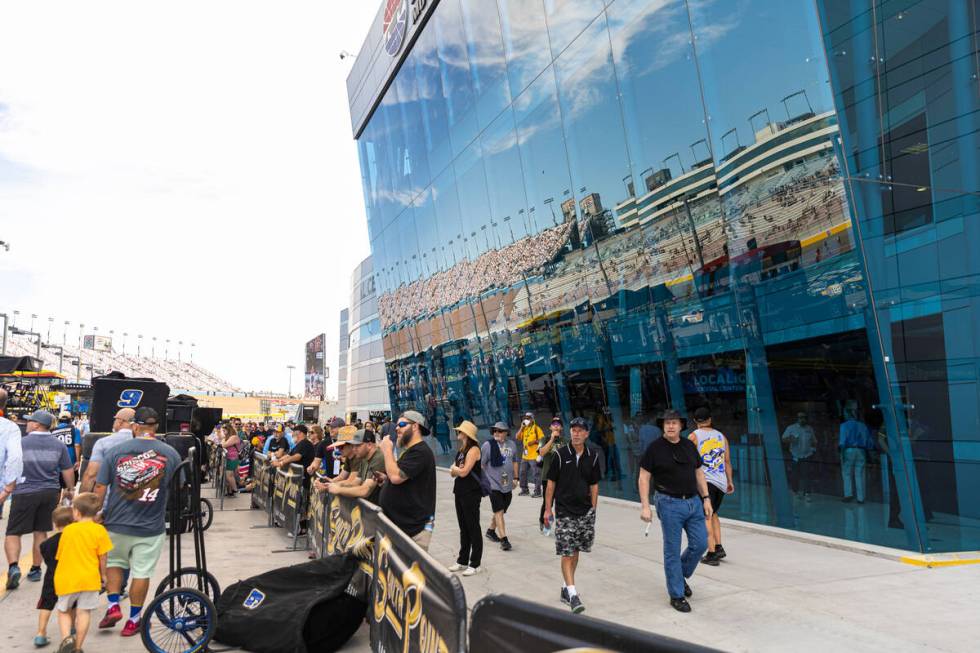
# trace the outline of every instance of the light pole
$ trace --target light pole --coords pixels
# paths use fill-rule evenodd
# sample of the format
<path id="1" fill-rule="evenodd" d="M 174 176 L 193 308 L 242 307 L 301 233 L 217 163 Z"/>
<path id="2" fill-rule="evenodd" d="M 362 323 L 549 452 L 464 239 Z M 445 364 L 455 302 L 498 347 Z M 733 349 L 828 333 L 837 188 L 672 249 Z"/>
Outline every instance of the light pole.
<path id="1" fill-rule="evenodd" d="M 46 342 L 50 343 L 51 332 L 51 328 L 54 321 L 54 317 L 49 317 L 48 320 L 48 328 L 47 333 Z"/>
<path id="2" fill-rule="evenodd" d="M 82 323 L 79 323 L 79 327 L 78 346 L 79 352 L 81 352 L 82 346 L 83 330 L 86 324 Z M 79 358 L 81 358 L 81 353 L 79 353 Z"/>
<path id="3" fill-rule="evenodd" d="M 125 356 L 126 340 L 128 336 L 128 332 L 123 332 L 122 351 L 122 355 Z"/>
<path id="4" fill-rule="evenodd" d="M 170 339 L 166 339 L 165 342 L 165 347 L 164 358 L 166 362 L 168 359 L 168 355 L 169 349 Z"/>
<path id="5" fill-rule="evenodd" d="M 63 339 L 62 346 L 64 347 L 66 346 L 67 330 L 67 329 L 70 325 L 70 321 L 66 320 L 64 323 L 63 335 Z"/>
<path id="6" fill-rule="evenodd" d="M 291 389 L 292 385 L 292 373 L 295 368 L 295 365 L 287 365 L 287 369 L 289 370 L 289 375 L 288 396 L 292 399 L 292 394 Z"/>
<path id="7" fill-rule="evenodd" d="M 196 344 L 192 342 L 190 344 L 191 349 L 190 350 L 190 362 L 193 363 L 194 347 L 195 349 Z"/>
<path id="8" fill-rule="evenodd" d="M 36 320 L 38 316 L 35 314 L 31 314 L 31 321 L 30 328 L 29 330 L 33 332 L 34 331 L 34 327 L 35 321 Z"/>
<path id="9" fill-rule="evenodd" d="M 6 313 L 0 313 L 0 317 L 2 317 L 3 321 L 2 346 L 0 349 L 0 355 L 6 355 L 7 342 L 8 334 L 8 317 Z"/>
<path id="10" fill-rule="evenodd" d="M 137 338 L 137 358 L 141 357 L 141 345 L 143 337 L 143 335 L 138 333 Z"/>
<path id="11" fill-rule="evenodd" d="M 114 330 L 110 329 L 109 333 L 110 335 L 110 353 L 114 353 Z"/>
<path id="12" fill-rule="evenodd" d="M 155 345 L 157 338 L 158 337 L 153 336 L 152 338 L 151 351 L 151 358 L 155 358 Z"/>
<path id="13" fill-rule="evenodd" d="M 17 317 L 19 316 L 19 310 L 14 310 L 13 313 L 14 318 L 13 319 L 12 326 L 16 326 Z"/>
<path id="14" fill-rule="evenodd" d="M 181 352 L 183 344 L 183 341 L 178 341 L 178 363 L 182 362 L 181 361 Z"/>

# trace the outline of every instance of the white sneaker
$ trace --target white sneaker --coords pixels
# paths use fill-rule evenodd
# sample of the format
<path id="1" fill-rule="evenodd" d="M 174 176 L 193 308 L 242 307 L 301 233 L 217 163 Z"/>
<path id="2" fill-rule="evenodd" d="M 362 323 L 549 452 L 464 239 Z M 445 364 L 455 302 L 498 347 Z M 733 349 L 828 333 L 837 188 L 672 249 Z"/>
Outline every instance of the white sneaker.
<path id="1" fill-rule="evenodd" d="M 480 573 L 480 568 L 467 567 L 463 572 L 461 576 L 474 576 Z"/>
<path id="2" fill-rule="evenodd" d="M 449 567 L 448 570 L 451 572 L 459 572 L 468 569 L 468 566 L 457 563 Z"/>

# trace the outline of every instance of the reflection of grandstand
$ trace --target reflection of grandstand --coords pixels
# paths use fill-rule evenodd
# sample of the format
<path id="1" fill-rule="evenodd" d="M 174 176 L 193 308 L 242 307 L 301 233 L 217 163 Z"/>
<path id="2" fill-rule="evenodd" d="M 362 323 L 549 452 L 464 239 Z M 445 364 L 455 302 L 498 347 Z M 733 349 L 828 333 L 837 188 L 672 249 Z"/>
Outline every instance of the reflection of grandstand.
<path id="1" fill-rule="evenodd" d="M 99 351 L 66 345 L 62 357 L 57 352 L 59 345 L 55 348 L 41 348 L 41 355 L 44 369 L 58 370 L 60 365 L 68 381 L 78 380 L 88 383 L 91 377 L 117 370 L 130 377 L 149 377 L 168 384 L 172 391 L 195 392 L 238 392 L 237 388 L 205 369 L 193 363 L 154 358 L 123 355 L 109 351 Z M 15 356 L 35 356 L 37 352 L 35 341 L 26 336 L 11 333 L 8 337 L 7 354 Z M 76 368 L 75 361 L 79 361 L 80 371 Z"/>
<path id="2" fill-rule="evenodd" d="M 567 243 L 572 223 L 565 223 L 517 241 L 500 249 L 487 251 L 473 261 L 465 260 L 444 271 L 440 271 L 428 278 L 410 283 L 385 294 L 379 300 L 379 312 L 384 325 L 395 325 L 404 321 L 434 313 L 445 307 L 450 307 L 492 288 L 508 288 L 522 281 L 524 275 L 552 260 Z"/>
<path id="3" fill-rule="evenodd" d="M 412 335 L 401 334 L 385 346 L 389 356 L 469 336 L 476 330 L 514 329 L 520 324 L 542 324 L 542 316 L 561 314 L 587 303 L 598 305 L 619 292 L 661 288 L 658 298 L 673 297 L 678 300 L 715 295 L 729 288 L 734 277 L 752 284 L 766 282 L 851 250 L 850 220 L 831 140 L 838 131 L 834 115 L 807 112 L 780 124 L 764 123 L 751 146 L 738 146 L 718 162 L 700 161 L 674 179 L 667 166 L 644 174 L 645 195 L 626 199 L 615 207 L 617 229 L 581 247 L 569 247 L 576 235 L 568 230 L 574 199 L 562 204 L 566 223 L 422 280 L 381 297 L 383 323 L 391 334 L 410 322 Z M 478 299 L 471 311 L 458 308 Z M 594 194 L 582 201 L 595 197 L 597 216 L 603 212 Z"/>

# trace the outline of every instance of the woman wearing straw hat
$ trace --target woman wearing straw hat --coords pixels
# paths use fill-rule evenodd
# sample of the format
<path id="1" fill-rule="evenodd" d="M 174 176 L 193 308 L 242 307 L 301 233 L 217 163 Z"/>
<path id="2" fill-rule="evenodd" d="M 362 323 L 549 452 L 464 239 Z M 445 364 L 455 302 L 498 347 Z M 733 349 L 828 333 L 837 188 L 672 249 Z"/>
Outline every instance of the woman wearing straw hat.
<path id="1" fill-rule="evenodd" d="M 460 531 L 460 551 L 456 563 L 449 568 L 453 572 L 462 571 L 464 576 L 473 576 L 479 572 L 483 549 L 482 535 L 480 524 L 480 504 L 482 499 L 480 459 L 481 455 L 476 425 L 469 421 L 463 421 L 455 430 L 457 434 L 458 448 L 454 464 L 450 468 L 450 474 L 455 478 L 454 491 L 456 513 Z"/>

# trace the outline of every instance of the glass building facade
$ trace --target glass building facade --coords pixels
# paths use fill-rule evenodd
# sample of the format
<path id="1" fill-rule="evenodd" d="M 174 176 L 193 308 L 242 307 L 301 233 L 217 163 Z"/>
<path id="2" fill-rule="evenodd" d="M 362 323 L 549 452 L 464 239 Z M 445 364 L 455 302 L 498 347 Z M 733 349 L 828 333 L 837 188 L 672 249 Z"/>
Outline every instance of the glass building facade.
<path id="1" fill-rule="evenodd" d="M 349 316 L 348 353 L 345 415 L 348 422 L 373 419 L 388 413 L 390 409 L 378 307 L 378 301 L 372 259 L 370 255 L 356 267 L 351 277 L 350 311 Z"/>
<path id="2" fill-rule="evenodd" d="M 359 149 L 391 407 L 424 411 L 435 424 L 436 453 L 449 451 L 451 425 L 468 418 L 483 428 L 531 409 L 543 425 L 554 415 L 587 417 L 608 461 L 602 493 L 635 500 L 638 457 L 656 432 L 655 416 L 668 405 L 688 414 L 705 405 L 731 444 L 735 491 L 721 509 L 724 517 L 924 552 L 980 550 L 980 356 L 980 179 L 977 0 L 442 0 L 437 3 L 391 1 L 382 10 L 348 83 Z M 386 8 L 395 21 L 403 9 L 413 23 L 399 52 L 390 38 L 381 39 Z M 373 105 L 363 99 L 368 67 L 388 57 Z"/>

